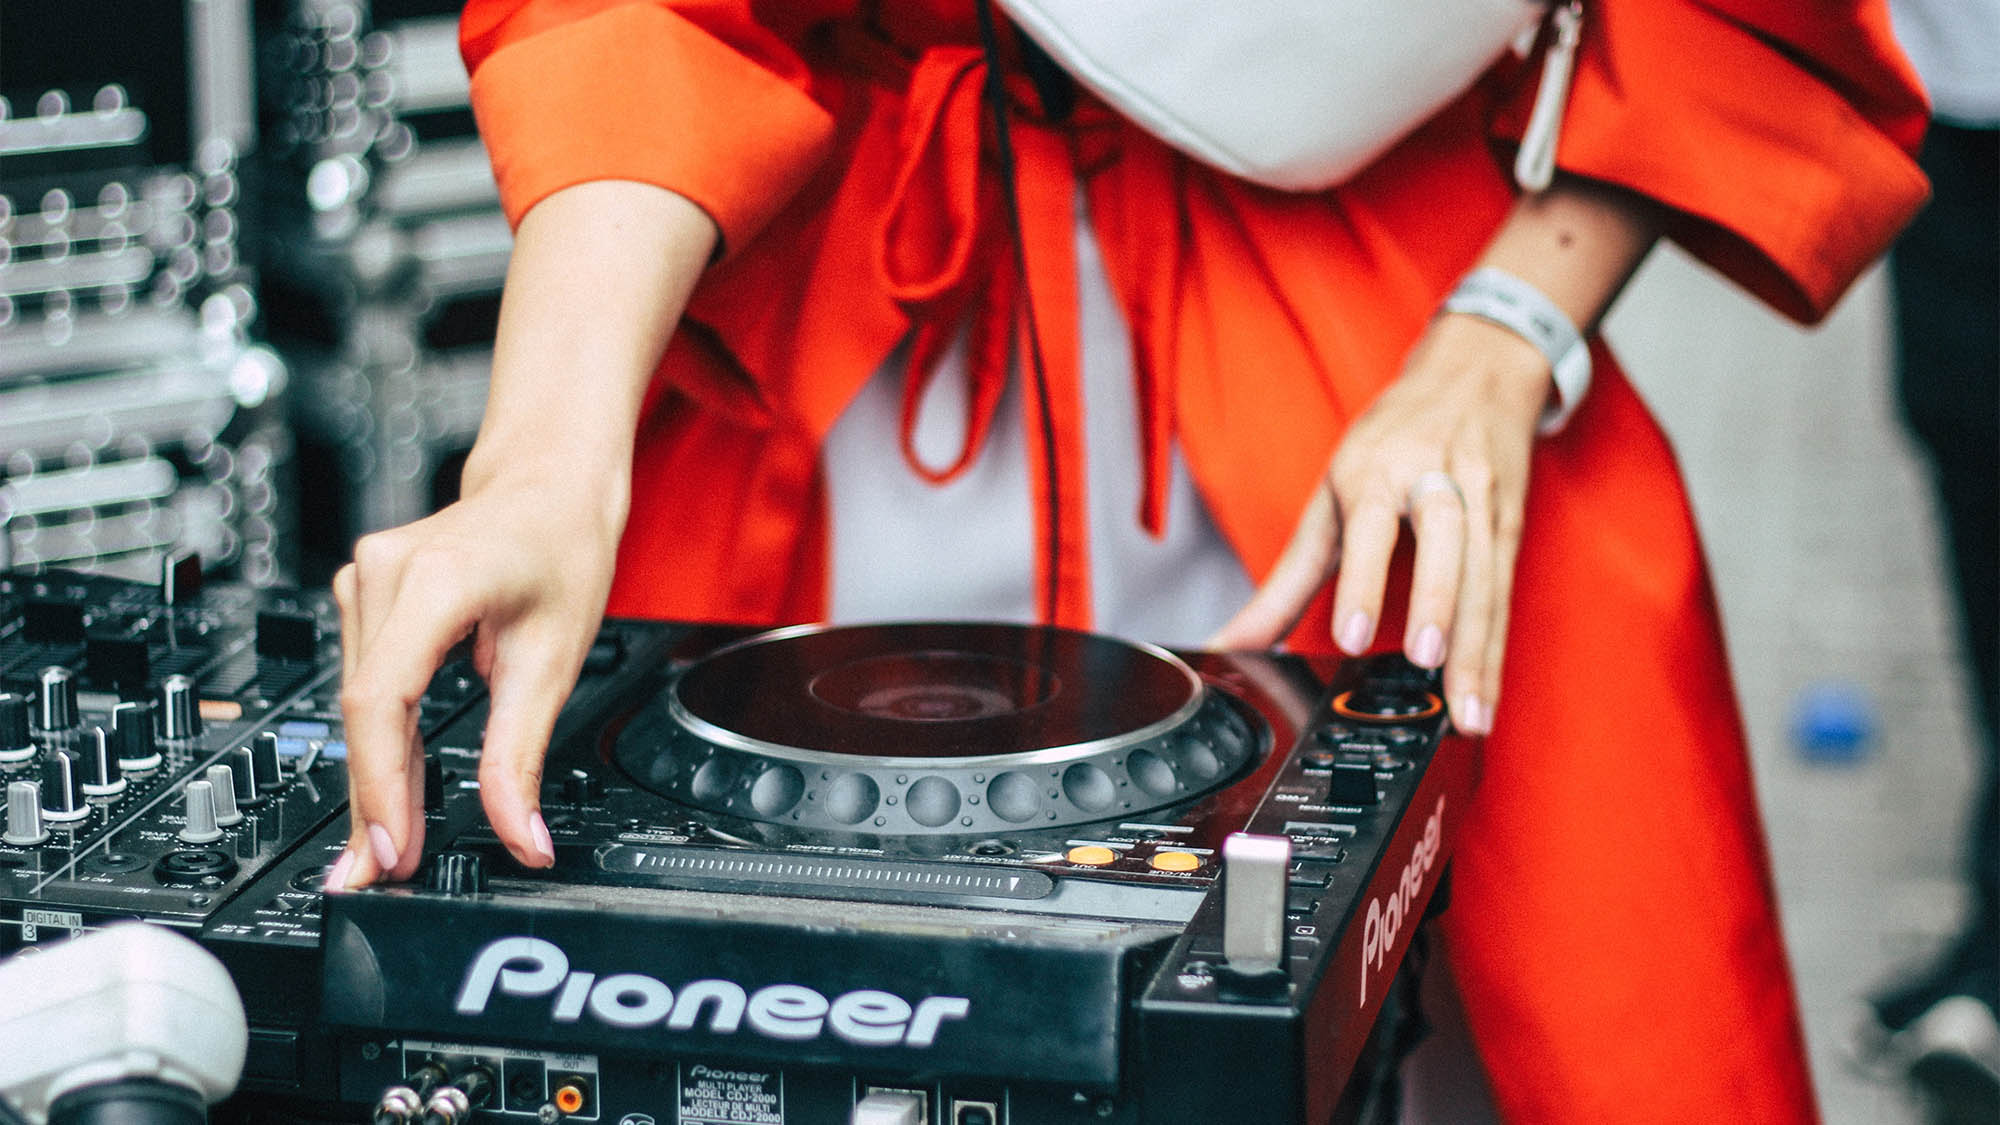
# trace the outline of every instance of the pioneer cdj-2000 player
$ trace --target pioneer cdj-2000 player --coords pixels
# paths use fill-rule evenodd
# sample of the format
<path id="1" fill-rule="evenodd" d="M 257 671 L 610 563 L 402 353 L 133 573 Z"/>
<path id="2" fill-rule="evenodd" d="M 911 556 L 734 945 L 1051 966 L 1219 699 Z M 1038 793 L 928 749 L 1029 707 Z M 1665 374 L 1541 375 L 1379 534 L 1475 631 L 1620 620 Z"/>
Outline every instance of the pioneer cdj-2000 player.
<path id="1" fill-rule="evenodd" d="M 1470 746 L 1448 734 L 1432 677 L 1391 656 L 1339 663 L 1268 654 L 1180 653 L 1059 629 L 950 622 L 773 630 L 607 621 L 555 730 L 542 799 L 558 858 L 552 871 L 524 871 L 508 858 L 480 816 L 476 772 L 487 701 L 468 660 L 449 660 L 425 696 L 427 859 L 415 882 L 322 897 L 318 885 L 347 837 L 336 617 L 325 594 L 197 586 L 197 568 L 179 566 L 157 588 L 57 572 L 0 576 L 0 759 L 8 801 L 0 852 L 0 949 L 12 951 L 133 917 L 184 929 L 221 957 L 240 987 L 253 1028 L 243 1090 L 221 1115 L 245 1121 L 602 1122 L 632 1125 L 1029 1125 L 1064 1122 L 1329 1122 L 1352 1109 L 1349 1081 L 1443 869 L 1471 780 Z"/>

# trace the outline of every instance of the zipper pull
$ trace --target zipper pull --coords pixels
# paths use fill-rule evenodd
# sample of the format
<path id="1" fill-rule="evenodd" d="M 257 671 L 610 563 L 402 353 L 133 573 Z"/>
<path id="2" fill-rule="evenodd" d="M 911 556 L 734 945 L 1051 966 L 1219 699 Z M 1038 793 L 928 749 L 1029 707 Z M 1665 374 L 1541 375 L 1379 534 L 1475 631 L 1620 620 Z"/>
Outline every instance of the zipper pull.
<path id="1" fill-rule="evenodd" d="M 1555 36 L 1546 53 L 1532 111 L 1514 166 L 1514 176 L 1518 185 L 1527 192 L 1539 193 L 1552 183 L 1563 114 L 1573 73 L 1575 53 L 1580 39 L 1583 10 L 1581 0 L 1569 0 L 1552 12 Z"/>

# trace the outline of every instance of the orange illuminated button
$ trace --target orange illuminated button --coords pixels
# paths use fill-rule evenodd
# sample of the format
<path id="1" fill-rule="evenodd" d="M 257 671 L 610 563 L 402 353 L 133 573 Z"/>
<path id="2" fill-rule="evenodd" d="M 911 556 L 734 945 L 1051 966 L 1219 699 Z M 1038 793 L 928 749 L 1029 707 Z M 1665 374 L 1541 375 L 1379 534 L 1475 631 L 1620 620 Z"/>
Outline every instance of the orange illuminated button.
<path id="1" fill-rule="evenodd" d="M 243 708 L 240 703 L 230 700 L 202 699 L 198 703 L 198 711 L 203 720 L 215 722 L 232 722 L 242 718 Z"/>
<path id="2" fill-rule="evenodd" d="M 1067 860 L 1073 864 L 1087 866 L 1099 866 L 1112 863 L 1118 856 L 1111 848 L 1100 845 L 1081 845 L 1071 848 L 1066 854 Z"/>
<path id="3" fill-rule="evenodd" d="M 1159 870 L 1174 872 L 1189 872 L 1198 869 L 1202 860 L 1192 853 L 1177 851 L 1161 851 L 1154 854 L 1149 861 L 1152 867 Z"/>

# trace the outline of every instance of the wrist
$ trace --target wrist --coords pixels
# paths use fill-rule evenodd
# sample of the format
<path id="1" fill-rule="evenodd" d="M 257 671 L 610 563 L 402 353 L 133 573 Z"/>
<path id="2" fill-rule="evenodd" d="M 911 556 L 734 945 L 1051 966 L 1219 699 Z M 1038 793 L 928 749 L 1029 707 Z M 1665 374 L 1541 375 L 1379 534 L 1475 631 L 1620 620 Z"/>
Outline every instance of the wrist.
<path id="1" fill-rule="evenodd" d="M 503 498 L 511 505 L 529 505 L 548 514 L 586 520 L 590 531 L 612 542 L 621 537 L 629 510 L 630 474 L 629 444 L 608 451 L 600 447 L 571 447 L 549 442 L 546 437 L 507 441 L 483 432 L 466 459 L 461 479 L 461 498 L 493 496 Z"/>
<path id="2" fill-rule="evenodd" d="M 1469 272 L 1443 302 L 1441 313 L 1482 321 L 1514 337 L 1542 360 L 1533 366 L 1541 378 L 1548 402 L 1537 429 L 1544 434 L 1559 432 L 1581 401 L 1591 380 L 1591 360 L 1586 340 L 1568 314 L 1535 285 L 1506 271 L 1488 266 Z"/>

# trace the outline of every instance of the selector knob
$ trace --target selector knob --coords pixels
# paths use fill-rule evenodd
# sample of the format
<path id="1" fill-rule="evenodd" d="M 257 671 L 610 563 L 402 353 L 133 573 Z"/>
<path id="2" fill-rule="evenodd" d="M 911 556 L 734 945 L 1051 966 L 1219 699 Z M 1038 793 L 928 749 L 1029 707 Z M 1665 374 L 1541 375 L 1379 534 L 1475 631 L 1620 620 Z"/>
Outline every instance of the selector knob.
<path id="1" fill-rule="evenodd" d="M 49 754 L 43 761 L 40 791 L 43 819 L 55 823 L 67 823 L 82 820 L 88 816 L 90 809 L 84 794 L 81 756 L 72 748 L 60 747 Z"/>
<path id="2" fill-rule="evenodd" d="M 161 687 L 161 703 L 158 717 L 161 737 L 173 741 L 193 739 L 201 733 L 201 722 L 194 681 L 185 675 L 174 675 L 166 678 Z"/>
<path id="3" fill-rule="evenodd" d="M 116 759 L 123 770 L 131 772 L 142 772 L 158 768 L 163 760 L 155 740 L 153 716 L 155 708 L 151 703 L 124 702 L 115 706 L 113 712 L 112 744 Z"/>
<path id="4" fill-rule="evenodd" d="M 187 784 L 184 798 L 185 824 L 178 834 L 179 839 L 188 844 L 203 845 L 221 839 L 224 834 L 217 820 L 217 807 L 212 783 L 206 780 L 195 780 Z"/>
<path id="5" fill-rule="evenodd" d="M 74 675 L 69 669 L 59 666 L 51 666 L 42 669 L 38 675 L 38 705 L 36 713 L 37 726 L 44 732 L 55 733 L 71 731 L 79 724 L 77 688 Z"/>
<path id="6" fill-rule="evenodd" d="M 568 803 L 577 805 L 586 804 L 599 798 L 603 793 L 603 786 L 597 777 L 588 771 L 572 768 L 564 779 L 563 790 L 565 798 Z"/>
<path id="7" fill-rule="evenodd" d="M 286 786 L 288 780 L 284 775 L 278 744 L 278 735 L 274 732 L 266 731 L 259 734 L 250 748 L 255 788 L 261 793 L 268 794 L 281 790 Z"/>
<path id="8" fill-rule="evenodd" d="M 211 787 L 216 825 L 228 827 L 241 823 L 245 818 L 238 805 L 234 772 L 229 765 L 217 764 L 209 766 L 203 775 Z"/>
<path id="9" fill-rule="evenodd" d="M 266 802 L 268 797 L 260 788 L 258 782 L 256 757 L 250 747 L 238 747 L 227 756 L 227 767 L 231 774 L 233 798 L 236 805 L 246 808 L 253 808 Z"/>
<path id="10" fill-rule="evenodd" d="M 427 889 L 443 894 L 458 896 L 485 893 L 487 885 L 482 856 L 468 852 L 449 851 L 438 854 L 432 861 L 425 883 Z"/>
<path id="11" fill-rule="evenodd" d="M 38 784 L 28 780 L 16 780 L 7 786 L 6 821 L 4 833 L 0 833 L 0 842 L 14 846 L 33 846 L 49 838 L 42 817 Z"/>
<path id="12" fill-rule="evenodd" d="M 92 735 L 85 743 L 84 777 L 82 785 L 83 792 L 89 796 L 102 797 L 118 795 L 127 788 L 120 762 L 106 730 L 100 726 L 92 728 Z"/>
<path id="13" fill-rule="evenodd" d="M 18 763 L 31 759 L 36 752 L 30 725 L 31 702 L 27 696 L 19 693 L 0 693 L 0 764 Z"/>

